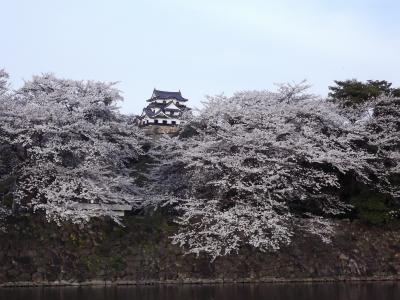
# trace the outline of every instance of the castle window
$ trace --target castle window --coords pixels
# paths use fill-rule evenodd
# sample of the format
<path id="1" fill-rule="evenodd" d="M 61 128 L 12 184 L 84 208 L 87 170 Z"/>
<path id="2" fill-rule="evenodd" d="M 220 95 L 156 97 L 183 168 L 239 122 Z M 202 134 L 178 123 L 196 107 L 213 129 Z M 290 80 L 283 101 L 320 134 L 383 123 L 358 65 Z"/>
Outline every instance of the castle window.
<path id="1" fill-rule="evenodd" d="M 163 124 L 167 124 L 167 120 L 163 120 Z"/>
<path id="2" fill-rule="evenodd" d="M 154 120 L 154 124 L 158 124 L 158 120 Z"/>
<path id="3" fill-rule="evenodd" d="M 171 123 L 172 125 L 176 125 L 176 121 L 172 121 Z"/>

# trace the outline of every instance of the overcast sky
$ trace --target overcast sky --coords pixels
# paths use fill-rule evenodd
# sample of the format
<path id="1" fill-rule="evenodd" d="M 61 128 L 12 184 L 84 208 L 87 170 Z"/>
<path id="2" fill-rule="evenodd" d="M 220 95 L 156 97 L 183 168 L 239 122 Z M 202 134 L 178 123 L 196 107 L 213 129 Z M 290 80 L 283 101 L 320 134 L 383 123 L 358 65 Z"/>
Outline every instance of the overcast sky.
<path id="1" fill-rule="evenodd" d="M 125 100 L 121 105 L 124 113 L 139 113 L 152 93 L 153 88 L 172 91 L 180 89 L 183 95 L 190 99 L 189 106 L 199 106 L 205 95 L 224 94 L 230 95 L 236 91 L 251 89 L 274 89 L 274 83 L 285 82 L 295 82 L 307 79 L 312 86 L 312 92 L 326 96 L 328 86 L 336 79 L 386 79 L 400 87 L 400 0 L 373 0 L 297 1 L 205 0 L 197 1 L 183 0 L 159 1 L 111 0 L 107 1 L 95 0 L 0 0 L 0 19 L 3 27 L 0 48 L 0 65 L 10 73 L 13 87 L 17 88 L 34 74 L 53 72 L 59 77 L 108 81 L 119 81 L 118 87 L 123 93 Z"/>

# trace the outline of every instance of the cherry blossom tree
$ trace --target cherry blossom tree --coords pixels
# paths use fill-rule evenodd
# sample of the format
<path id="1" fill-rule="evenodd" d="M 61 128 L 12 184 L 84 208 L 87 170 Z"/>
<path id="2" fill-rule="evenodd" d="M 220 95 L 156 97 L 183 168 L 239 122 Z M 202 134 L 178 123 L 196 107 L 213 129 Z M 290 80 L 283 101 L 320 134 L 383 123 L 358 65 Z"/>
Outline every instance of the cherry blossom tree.
<path id="1" fill-rule="evenodd" d="M 138 209 L 165 206 L 172 210 L 180 229 L 171 239 L 191 253 L 208 253 L 212 258 L 238 251 L 242 247 L 250 246 L 263 251 L 275 250 L 290 243 L 295 234 L 314 235 L 328 243 L 334 231 L 333 218 L 342 216 L 352 209 L 351 203 L 342 197 L 344 178 L 350 177 L 355 181 L 398 202 L 400 195 L 400 100 L 390 95 L 375 99 L 360 110 L 346 110 L 337 104 L 308 93 L 306 84 L 281 85 L 276 92 L 262 91 L 248 91 L 237 93 L 231 97 L 221 96 L 209 97 L 198 114 L 187 114 L 180 135 L 173 137 L 167 135 L 147 138 L 130 118 L 119 113 L 117 104 L 122 98 L 113 83 L 59 79 L 51 74 L 36 76 L 14 92 L 9 91 L 8 74 L 0 70 L 0 148 L 2 161 L 10 161 L 6 168 L 0 169 L 0 183 L 3 175 L 11 175 L 15 180 L 12 188 L 14 206 L 45 213 L 48 221 L 83 223 L 94 217 L 109 217 L 117 222 L 121 221 L 118 213 L 113 210 L 112 205 L 128 204 Z M 12 207 L 0 200 L 0 224 L 13 212 Z M 136 162 L 145 165 L 150 174 L 141 174 L 137 180 Z M 3 149 L 16 152 L 12 161 L 5 156 Z M 143 161 L 143 154 L 152 164 Z M 368 116 L 364 115 L 364 108 L 368 110 Z"/>
<path id="2" fill-rule="evenodd" d="M 11 211 L 10 207 L 7 207 L 4 202 L 5 194 L 6 187 L 4 182 L 8 174 L 8 170 L 5 161 L 2 159 L 0 159 L 0 183 L 1 187 L 0 198 L 0 231 L 4 229 L 4 225 L 6 217 L 10 215 Z M 4 70 L 0 69 L 0 119 L 4 109 L 4 105 L 7 101 L 10 96 L 8 85 L 8 80 L 9 76 Z M 4 136 L 0 127 L 0 150 L 1 152 L 5 151 L 6 143 L 3 137 Z"/>
<path id="3" fill-rule="evenodd" d="M 374 158 L 374 153 L 357 146 L 367 139 L 365 131 L 341 115 L 337 105 L 307 93 L 307 85 L 281 85 L 277 92 L 255 91 L 237 93 L 232 97 L 218 96 L 209 98 L 197 117 L 192 119 L 179 137 L 164 139 L 159 169 L 155 170 L 156 193 L 165 193 L 163 205 L 173 205 L 180 213 L 177 222 L 181 225 L 180 230 L 173 238 L 173 242 L 187 248 L 188 252 L 195 253 L 205 252 L 215 257 L 237 251 L 244 245 L 250 245 L 261 250 L 276 250 L 282 245 L 290 243 L 292 236 L 297 232 L 315 234 L 327 243 L 334 229 L 328 218 L 343 214 L 350 209 L 350 205 L 339 198 L 340 180 L 342 175 L 352 173 L 359 182 L 370 183 L 379 170 L 368 161 Z"/>
<path id="4" fill-rule="evenodd" d="M 41 76 L 36 76 L 15 93 L 5 104 L 1 118 L 3 135 L 7 137 L 8 143 L 22 147 L 25 152 L 25 158 L 14 170 L 18 180 L 14 197 L 20 206 L 30 208 L 34 211 L 45 211 L 48 220 L 60 223 L 67 220 L 77 223 L 88 221 L 91 217 L 108 216 L 119 223 L 119 215 L 110 208 L 110 204 L 123 204 L 140 205 L 132 200 L 140 191 L 130 173 L 129 165 L 142 154 L 141 140 L 144 138 L 139 128 L 129 123 L 125 117 L 119 114 L 116 103 L 122 99 L 118 90 L 110 83 L 58 79 L 52 73 Z"/>

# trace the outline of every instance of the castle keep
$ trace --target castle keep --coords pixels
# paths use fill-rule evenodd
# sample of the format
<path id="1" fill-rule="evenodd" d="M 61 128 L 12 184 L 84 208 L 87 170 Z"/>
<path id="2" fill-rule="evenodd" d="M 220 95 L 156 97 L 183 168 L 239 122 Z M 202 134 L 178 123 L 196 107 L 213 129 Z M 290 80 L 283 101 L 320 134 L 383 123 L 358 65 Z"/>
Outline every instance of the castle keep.
<path id="1" fill-rule="evenodd" d="M 139 120 L 139 125 L 144 126 L 154 125 L 163 126 L 175 126 L 181 124 L 182 122 L 181 118 L 183 113 L 190 109 L 184 104 L 189 100 L 181 96 L 181 91 L 175 92 L 171 92 L 158 90 L 154 89 L 151 98 L 146 101 L 150 103 L 144 108 Z"/>

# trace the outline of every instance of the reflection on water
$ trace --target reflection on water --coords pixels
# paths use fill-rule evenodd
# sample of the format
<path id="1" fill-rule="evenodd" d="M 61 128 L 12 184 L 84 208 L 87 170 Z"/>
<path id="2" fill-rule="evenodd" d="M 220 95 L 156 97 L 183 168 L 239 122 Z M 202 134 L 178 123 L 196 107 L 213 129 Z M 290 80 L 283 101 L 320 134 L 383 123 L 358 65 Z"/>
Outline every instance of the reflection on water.
<path id="1" fill-rule="evenodd" d="M 306 284 L 302 283 L 280 284 L 271 284 L 205 285 L 133 286 L 105 287 L 75 287 L 53 288 L 8 288 L 0 289 L 0 300 L 136 300 L 247 300 L 260 299 L 283 300 L 362 300 L 400 300 L 400 283 L 390 282 L 383 282 L 381 283 L 322 283 Z"/>

